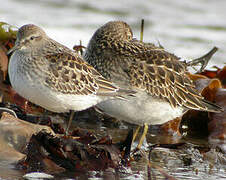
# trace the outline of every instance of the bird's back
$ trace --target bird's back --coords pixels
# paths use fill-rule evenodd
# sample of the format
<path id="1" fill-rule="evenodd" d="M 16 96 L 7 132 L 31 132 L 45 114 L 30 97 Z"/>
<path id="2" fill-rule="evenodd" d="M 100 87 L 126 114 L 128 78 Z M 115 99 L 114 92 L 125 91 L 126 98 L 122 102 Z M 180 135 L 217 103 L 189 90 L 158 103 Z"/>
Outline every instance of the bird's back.
<path id="1" fill-rule="evenodd" d="M 105 77 L 118 84 L 128 88 L 129 89 L 139 89 L 145 92 L 151 96 L 167 102 L 173 107 L 182 107 L 186 109 L 194 109 L 204 111 L 217 112 L 221 112 L 222 108 L 204 99 L 197 91 L 191 79 L 189 78 L 185 63 L 181 62 L 177 56 L 166 51 L 162 47 L 158 47 L 154 45 L 141 42 L 132 38 L 132 30 L 123 22 L 108 22 L 96 31 L 89 43 L 86 52 L 84 56 L 87 61 L 92 65 Z"/>

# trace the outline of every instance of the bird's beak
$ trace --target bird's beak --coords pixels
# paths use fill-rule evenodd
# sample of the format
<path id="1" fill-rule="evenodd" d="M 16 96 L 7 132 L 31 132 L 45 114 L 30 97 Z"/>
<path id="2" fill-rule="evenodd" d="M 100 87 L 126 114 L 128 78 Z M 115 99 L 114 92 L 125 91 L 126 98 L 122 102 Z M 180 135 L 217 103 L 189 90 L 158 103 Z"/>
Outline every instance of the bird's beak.
<path id="1" fill-rule="evenodd" d="M 21 48 L 21 44 L 19 43 L 15 43 L 15 45 L 7 52 L 7 56 L 8 55 L 17 50 Z"/>

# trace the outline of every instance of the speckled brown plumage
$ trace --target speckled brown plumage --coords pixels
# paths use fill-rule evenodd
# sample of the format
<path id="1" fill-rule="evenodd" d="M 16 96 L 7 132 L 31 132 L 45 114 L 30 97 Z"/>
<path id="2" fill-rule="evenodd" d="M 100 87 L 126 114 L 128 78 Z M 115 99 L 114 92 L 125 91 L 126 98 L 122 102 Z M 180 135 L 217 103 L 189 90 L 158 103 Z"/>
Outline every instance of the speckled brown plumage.
<path id="1" fill-rule="evenodd" d="M 219 106 L 207 101 L 195 90 L 193 82 L 189 78 L 185 63 L 179 61 L 180 58 L 166 51 L 161 47 L 153 46 L 155 45 L 141 42 L 133 38 L 133 34 L 129 25 L 121 21 L 113 21 L 104 25 L 97 30 L 91 39 L 87 48 L 84 58 L 100 72 L 105 77 L 112 81 L 130 89 L 138 89 L 146 91 L 149 95 L 163 100 L 170 103 L 173 108 L 182 107 L 188 109 L 193 109 L 205 111 L 219 112 L 223 110 Z"/>
<path id="2" fill-rule="evenodd" d="M 62 54 L 44 56 L 46 57 L 44 58 L 50 62 L 46 78 L 45 85 L 49 87 L 53 90 L 66 94 L 89 95 L 87 94 L 106 95 L 115 92 L 119 89 L 108 81 L 99 73 L 91 66 L 88 64 L 77 55 L 73 54 L 62 53 Z"/>

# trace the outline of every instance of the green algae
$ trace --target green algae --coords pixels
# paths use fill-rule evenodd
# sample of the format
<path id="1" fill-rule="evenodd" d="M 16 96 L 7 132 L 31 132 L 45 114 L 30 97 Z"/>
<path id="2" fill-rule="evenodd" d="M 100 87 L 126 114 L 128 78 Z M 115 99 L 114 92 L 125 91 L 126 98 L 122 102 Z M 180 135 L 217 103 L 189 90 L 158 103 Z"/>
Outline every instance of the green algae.
<path id="1" fill-rule="evenodd" d="M 3 42 L 1 41 L 6 41 L 10 39 L 16 39 L 16 35 L 17 31 L 18 28 L 14 26 L 10 25 L 9 24 L 4 22 L 0 22 L 0 41 Z"/>

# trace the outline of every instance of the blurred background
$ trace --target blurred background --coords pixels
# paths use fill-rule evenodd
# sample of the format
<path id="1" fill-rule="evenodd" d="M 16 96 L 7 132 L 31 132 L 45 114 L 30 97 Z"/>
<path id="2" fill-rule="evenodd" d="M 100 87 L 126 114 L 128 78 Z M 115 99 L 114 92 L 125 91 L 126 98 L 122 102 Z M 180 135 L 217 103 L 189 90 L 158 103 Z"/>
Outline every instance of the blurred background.
<path id="1" fill-rule="evenodd" d="M 97 28 L 109 21 L 114 20 L 122 20 L 127 22 L 132 27 L 135 37 L 140 38 L 140 25 L 142 17 L 145 21 L 144 34 L 144 41 L 158 44 L 158 41 L 169 51 L 185 59 L 191 59 L 201 56 L 210 50 L 214 45 L 220 49 L 212 59 L 208 67 L 215 65 L 222 68 L 226 61 L 226 13 L 225 9 L 226 5 L 226 0 L 219 0 L 215 1 L 211 0 L 141 0 L 134 1 L 126 0 L 121 1 L 119 0 L 110 1 L 104 0 L 26 0 L 8 0 L 1 3 L 0 10 L 0 20 L 19 27 L 28 23 L 33 23 L 44 28 L 48 35 L 58 41 L 71 48 L 81 40 L 85 46 Z"/>

